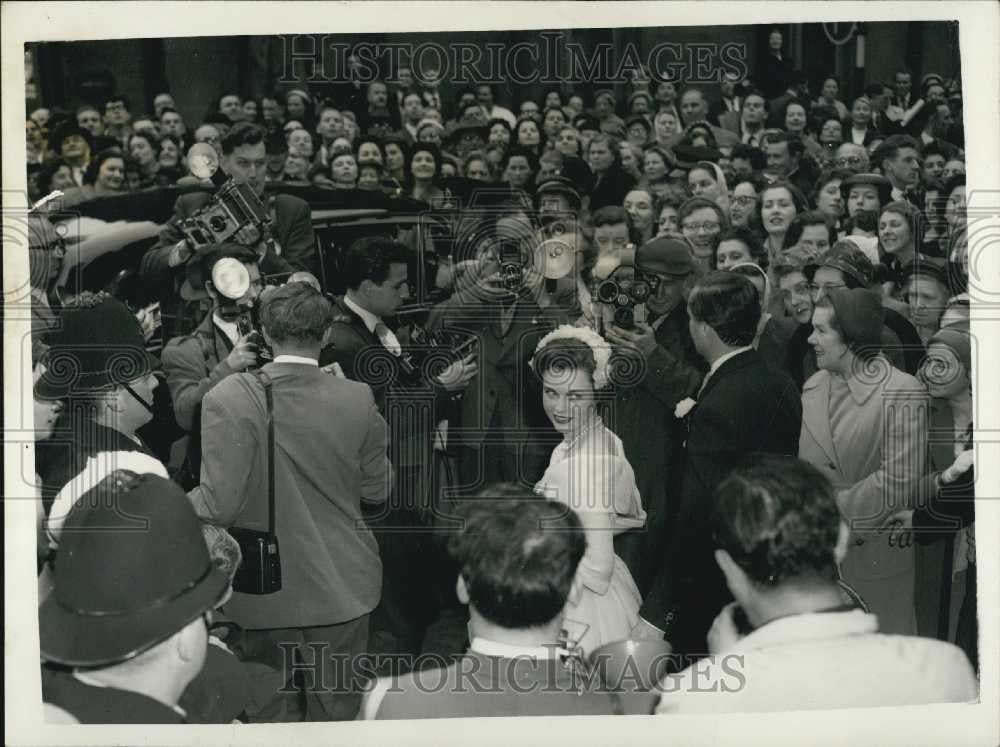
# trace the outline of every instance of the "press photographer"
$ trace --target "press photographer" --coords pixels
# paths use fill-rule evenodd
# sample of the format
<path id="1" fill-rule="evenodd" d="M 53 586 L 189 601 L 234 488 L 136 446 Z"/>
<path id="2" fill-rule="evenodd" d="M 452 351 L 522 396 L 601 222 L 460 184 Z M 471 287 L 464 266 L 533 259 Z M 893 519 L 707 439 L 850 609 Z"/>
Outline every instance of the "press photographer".
<path id="1" fill-rule="evenodd" d="M 227 615 L 244 629 L 234 649 L 242 659 L 263 662 L 292 676 L 290 652 L 281 648 L 282 643 L 311 646 L 302 652 L 304 661 L 316 661 L 316 690 L 306 693 L 307 720 L 352 719 L 360 695 L 323 689 L 337 687 L 332 656 L 359 654 L 367 649 L 369 614 L 378 602 L 383 577 L 377 544 L 362 520 L 361 502 L 385 502 L 392 484 L 392 469 L 386 456 L 388 433 L 369 386 L 331 375 L 317 366 L 331 320 L 330 303 L 308 283 L 294 282 L 273 289 L 261 310 L 264 338 L 275 352 L 275 360 L 255 373 L 239 373 L 224 378 L 204 398 L 202 414 L 203 457 L 200 485 L 188 494 L 203 521 L 223 527 L 240 539 L 244 562 L 234 581 L 234 595 L 224 608 Z M 285 715 L 281 694 L 277 694 L 270 716 L 279 721 Z M 267 557 L 254 556 L 259 547 Z"/>
<path id="2" fill-rule="evenodd" d="M 221 173 L 237 185 L 250 185 L 256 195 L 267 207 L 269 222 L 260 229 L 248 223 L 230 238 L 233 242 L 253 249 L 261 259 L 259 268 L 267 275 L 293 272 L 297 270 L 313 271 L 315 245 L 310 208 L 306 202 L 290 195 L 274 194 L 265 197 L 267 158 L 264 129 L 251 123 L 239 123 L 231 129 L 222 141 Z M 176 334 L 191 331 L 201 314 L 187 310 L 181 311 L 183 305 L 178 297 L 183 278 L 182 268 L 198 249 L 183 226 L 201 211 L 211 207 L 216 196 L 209 192 L 200 191 L 182 195 L 176 202 L 174 217 L 162 228 L 158 243 L 145 254 L 140 265 L 140 272 L 144 282 L 159 287 L 165 317 L 179 314 L 171 331 Z M 207 170 L 202 177 L 212 176 L 210 163 Z"/>
<path id="3" fill-rule="evenodd" d="M 695 392 L 707 367 L 695 350 L 689 331 L 686 298 L 695 276 L 695 266 L 689 249 L 683 241 L 661 237 L 642 245 L 635 253 L 635 271 L 649 287 L 645 303 L 645 321 L 636 321 L 634 305 L 612 306 L 611 324 L 604 326 L 603 335 L 626 366 L 620 369 L 616 390 L 612 429 L 622 440 L 628 460 L 634 467 L 637 483 L 647 514 L 647 526 L 644 532 L 629 531 L 616 537 L 616 552 L 626 563 L 643 595 L 649 590 L 665 549 L 670 518 L 676 510 L 672 488 L 680 478 L 679 460 L 684 440 L 683 422 L 674 416 L 676 403 Z M 623 326 L 629 316 L 633 326 Z"/>
<path id="4" fill-rule="evenodd" d="M 163 367 L 174 404 L 174 412 L 178 423 L 187 433 L 184 466 L 181 471 L 181 482 L 189 489 L 197 485 L 201 459 L 200 426 L 201 403 L 206 393 L 227 376 L 257 366 L 261 340 L 259 333 L 240 331 L 240 322 L 249 316 L 263 287 L 259 267 L 260 259 L 253 249 L 235 244 L 224 244 L 210 249 L 189 261 L 186 268 L 186 278 L 181 290 L 182 299 L 190 300 L 211 299 L 212 308 L 192 334 L 171 339 L 162 352 Z"/>

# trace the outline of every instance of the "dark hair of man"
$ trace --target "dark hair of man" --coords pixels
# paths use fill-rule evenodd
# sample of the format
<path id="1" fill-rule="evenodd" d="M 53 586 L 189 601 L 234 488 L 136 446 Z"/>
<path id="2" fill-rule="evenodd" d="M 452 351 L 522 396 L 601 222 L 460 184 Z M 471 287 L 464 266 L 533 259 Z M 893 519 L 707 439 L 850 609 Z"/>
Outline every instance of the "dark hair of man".
<path id="1" fill-rule="evenodd" d="M 159 117 L 162 120 L 163 115 L 169 113 L 179 113 L 175 108 L 171 107 L 164 107 L 161 111 Z"/>
<path id="2" fill-rule="evenodd" d="M 870 99 L 883 95 L 887 91 L 887 86 L 883 83 L 876 81 L 866 86 L 864 90 L 864 96 Z"/>
<path id="3" fill-rule="evenodd" d="M 587 343 L 573 338 L 561 338 L 552 340 L 536 353 L 532 360 L 532 367 L 536 376 L 540 378 L 547 373 L 551 373 L 561 380 L 569 380 L 575 371 L 582 370 L 593 376 L 596 366 L 593 351 Z"/>
<path id="4" fill-rule="evenodd" d="M 759 172 L 763 170 L 766 166 L 766 155 L 763 150 L 744 143 L 740 143 L 733 146 L 730 158 L 731 161 L 738 159 L 749 160 L 752 170 Z"/>
<path id="5" fill-rule="evenodd" d="M 369 280 L 380 286 L 389 276 L 391 264 L 408 264 L 409 252 L 405 245 L 389 238 L 380 236 L 372 236 L 359 239 L 352 243 L 344 255 L 342 273 L 347 288 L 357 290 L 365 280 Z"/>
<path id="6" fill-rule="evenodd" d="M 268 135 L 265 142 L 266 155 L 276 155 L 284 153 L 287 154 L 289 150 L 288 144 L 285 135 L 282 131 L 278 130 Z"/>
<path id="7" fill-rule="evenodd" d="M 805 275 L 803 264 L 784 259 L 774 264 L 771 268 L 773 270 L 776 280 L 778 281 L 795 273 L 800 273 Z"/>
<path id="8" fill-rule="evenodd" d="M 854 229 L 859 229 L 866 232 L 877 232 L 879 211 L 865 210 L 860 210 L 846 220 L 844 228 L 848 237 Z"/>
<path id="9" fill-rule="evenodd" d="M 482 491 L 475 501 L 466 502 L 460 509 L 465 520 L 462 528 L 452 533 L 448 545 L 449 553 L 458 564 L 473 606 L 477 612 L 492 623 L 508 629 L 523 629 L 545 625 L 558 616 L 565 606 L 577 568 L 586 549 L 586 541 L 577 515 L 562 504 L 536 498 L 526 499 L 523 489 L 508 482 Z"/>
<path id="10" fill-rule="evenodd" d="M 817 198 L 824 187 L 832 181 L 836 180 L 841 182 L 853 175 L 852 172 L 845 169 L 834 168 L 825 170 L 819 176 L 815 184 L 813 192 L 810 196 L 810 203 L 815 205 Z"/>
<path id="11" fill-rule="evenodd" d="M 332 308 L 330 302 L 318 291 L 308 283 L 300 282 L 291 282 L 276 288 L 266 295 L 261 305 L 261 322 L 270 337 L 279 344 L 284 342 L 319 343 L 332 321 Z"/>
<path id="12" fill-rule="evenodd" d="M 355 157 L 359 159 L 360 150 L 361 146 L 367 144 L 374 144 L 377 148 L 384 162 L 385 158 L 384 148 L 380 140 L 377 138 L 366 136 L 358 139 L 354 150 Z"/>
<path id="13" fill-rule="evenodd" d="M 744 93 L 743 97 L 744 103 L 749 97 L 754 96 L 763 99 L 763 107 L 765 112 L 768 111 L 768 102 L 767 98 L 763 93 L 763 92 L 756 88 L 751 88 Z"/>
<path id="14" fill-rule="evenodd" d="M 702 197 L 694 196 L 687 199 L 682 203 L 678 211 L 678 225 L 681 226 L 685 218 L 697 210 L 708 208 L 713 210 L 716 214 L 718 218 L 720 226 L 720 230 L 726 230 L 730 224 L 724 210 L 715 201 Z"/>
<path id="15" fill-rule="evenodd" d="M 222 140 L 222 149 L 224 155 L 230 155 L 236 148 L 247 145 L 256 145 L 265 142 L 265 131 L 261 126 L 247 122 L 241 122 L 234 125 Z"/>
<path id="16" fill-rule="evenodd" d="M 80 106 L 76 109 L 75 116 L 77 117 L 81 114 L 88 111 L 93 111 L 101 114 L 95 106 L 89 104 L 85 104 Z"/>
<path id="17" fill-rule="evenodd" d="M 507 150 L 501 162 L 501 173 L 505 172 L 511 159 L 517 156 L 521 156 L 527 159 L 532 174 L 537 174 L 539 167 L 539 161 L 537 156 L 531 151 L 521 146 L 515 145 Z"/>
<path id="18" fill-rule="evenodd" d="M 740 241 L 746 246 L 750 253 L 752 261 L 764 270 L 768 270 L 769 262 L 768 251 L 763 245 L 756 232 L 745 226 L 733 226 L 724 230 L 718 235 L 716 247 L 724 241 Z"/>
<path id="19" fill-rule="evenodd" d="M 716 333 L 722 342 L 731 347 L 740 347 L 750 345 L 754 339 L 762 311 L 758 292 L 749 279 L 741 275 L 724 271 L 712 271 L 700 278 L 694 286 L 688 300 L 688 309 L 691 316 L 698 321 L 707 323 Z"/>
<path id="20" fill-rule="evenodd" d="M 422 105 L 423 101 L 422 95 L 420 91 L 414 88 L 410 88 L 404 92 L 401 100 L 405 107 L 406 100 L 412 96 L 416 96 Z"/>
<path id="21" fill-rule="evenodd" d="M 847 335 L 838 320 L 835 308 L 828 297 L 824 296 L 815 302 L 815 308 L 822 308 L 829 309 L 831 313 L 829 322 L 832 329 L 836 331 L 847 348 L 861 361 L 868 361 L 878 356 L 881 352 L 880 346 L 868 344 L 862 345 Z M 849 288 L 859 287 L 848 274 L 842 272 L 841 274 Z"/>
<path id="22" fill-rule="evenodd" d="M 912 137 L 908 135 L 894 135 L 885 139 L 873 155 L 872 163 L 881 166 L 884 160 L 891 160 L 897 157 L 898 152 L 902 149 L 906 148 L 910 148 L 915 150 L 919 157 L 921 153 L 921 149 L 917 141 Z"/>
<path id="23" fill-rule="evenodd" d="M 591 218 L 591 223 L 594 229 L 604 226 L 611 225 L 616 225 L 620 223 L 628 225 L 628 217 L 624 207 L 613 205 L 608 205 L 593 212 Z"/>
<path id="24" fill-rule="evenodd" d="M 783 142 L 787 143 L 789 155 L 792 157 L 801 156 L 804 151 L 804 146 L 800 137 L 796 134 L 788 132 L 784 130 L 780 130 L 768 136 L 767 141 L 769 145 L 777 144 Z"/>
<path id="25" fill-rule="evenodd" d="M 126 111 L 130 111 L 130 104 L 128 99 L 125 95 L 116 94 L 109 97 L 104 102 L 103 107 L 106 112 L 109 104 L 120 102 Z"/>
<path id="26" fill-rule="evenodd" d="M 714 496 L 713 529 L 717 547 L 726 551 L 751 580 L 760 586 L 771 586 L 794 579 L 832 580 L 835 576 L 836 559 L 834 551 L 839 538 L 840 515 L 830 480 L 812 465 L 798 458 L 767 455 L 755 459 L 751 466 L 737 470 L 721 483 Z"/>
<path id="27" fill-rule="evenodd" d="M 220 124 L 229 127 L 233 126 L 232 120 L 220 112 L 215 111 L 207 114 L 202 121 L 202 125 L 215 125 Z"/>
<path id="28" fill-rule="evenodd" d="M 929 156 L 934 155 L 939 155 L 947 161 L 950 157 L 952 153 L 950 149 L 944 148 L 937 140 L 923 147 L 921 156 L 925 159 Z"/>
<path id="29" fill-rule="evenodd" d="M 837 242 L 838 235 L 835 224 L 823 213 L 816 210 L 796 214 L 791 222 L 784 238 L 783 249 L 787 249 L 796 245 L 800 239 L 806 226 L 821 225 L 826 228 L 830 246 Z"/>

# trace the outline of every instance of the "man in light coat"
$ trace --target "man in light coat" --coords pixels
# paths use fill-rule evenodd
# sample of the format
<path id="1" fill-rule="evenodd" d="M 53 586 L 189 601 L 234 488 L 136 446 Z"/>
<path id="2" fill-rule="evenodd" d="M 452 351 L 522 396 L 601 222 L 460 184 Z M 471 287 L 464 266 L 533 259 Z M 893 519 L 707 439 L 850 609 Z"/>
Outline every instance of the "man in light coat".
<path id="1" fill-rule="evenodd" d="M 264 335 L 276 358 L 262 369 L 272 382 L 274 430 L 275 531 L 280 551 L 282 589 L 258 596 L 235 591 L 224 612 L 244 629 L 237 649 L 242 658 L 267 663 L 292 675 L 292 650 L 299 645 L 307 682 L 314 680 L 306 699 L 306 720 L 337 720 L 354 718 L 361 694 L 339 676 L 336 662 L 362 653 L 367 647 L 369 615 L 381 594 L 382 568 L 376 541 L 362 519 L 361 502 L 384 502 L 391 488 L 392 472 L 386 455 L 387 428 L 368 385 L 339 378 L 318 367 L 318 357 L 333 315 L 328 301 L 309 284 L 295 282 L 269 293 L 261 312 Z M 188 494 L 202 520 L 215 525 L 263 530 L 268 529 L 268 438 L 266 397 L 262 384 L 254 374 L 240 373 L 223 378 L 204 398 L 202 416 L 203 459 L 200 485 Z M 284 717 L 278 705 L 270 715 L 277 721 Z"/>

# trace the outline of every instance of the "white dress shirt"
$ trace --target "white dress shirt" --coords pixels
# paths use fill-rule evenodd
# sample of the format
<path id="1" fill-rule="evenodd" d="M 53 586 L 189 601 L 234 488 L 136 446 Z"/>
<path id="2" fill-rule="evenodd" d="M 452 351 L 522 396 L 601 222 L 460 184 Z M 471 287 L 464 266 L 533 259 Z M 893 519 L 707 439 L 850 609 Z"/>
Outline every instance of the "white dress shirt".
<path id="1" fill-rule="evenodd" d="M 348 295 L 344 295 L 344 302 L 347 307 L 360 317 L 368 330 L 377 336 L 387 350 L 395 356 L 401 355 L 401 346 L 398 339 L 391 329 L 378 317 L 354 302 Z M 376 330 L 377 325 L 382 325 L 385 331 L 383 334 L 379 335 Z"/>

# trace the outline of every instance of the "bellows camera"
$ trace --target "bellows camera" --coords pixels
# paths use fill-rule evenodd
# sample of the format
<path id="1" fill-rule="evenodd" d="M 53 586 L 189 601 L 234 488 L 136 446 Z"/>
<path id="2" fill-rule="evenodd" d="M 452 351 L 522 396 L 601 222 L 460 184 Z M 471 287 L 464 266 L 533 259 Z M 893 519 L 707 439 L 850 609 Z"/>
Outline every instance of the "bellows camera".
<path id="1" fill-rule="evenodd" d="M 222 184 L 209 202 L 190 217 L 180 222 L 179 227 L 194 251 L 205 246 L 227 242 L 243 228 L 253 226 L 264 237 L 264 227 L 270 223 L 269 211 L 252 186 L 230 179 Z M 191 147 L 188 156 L 192 173 L 200 178 L 210 178 L 219 182 L 218 157 L 211 145 L 200 143 Z"/>

